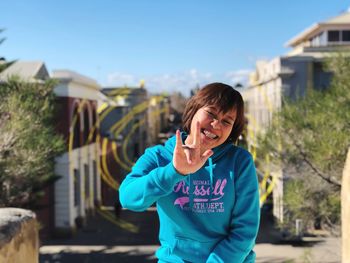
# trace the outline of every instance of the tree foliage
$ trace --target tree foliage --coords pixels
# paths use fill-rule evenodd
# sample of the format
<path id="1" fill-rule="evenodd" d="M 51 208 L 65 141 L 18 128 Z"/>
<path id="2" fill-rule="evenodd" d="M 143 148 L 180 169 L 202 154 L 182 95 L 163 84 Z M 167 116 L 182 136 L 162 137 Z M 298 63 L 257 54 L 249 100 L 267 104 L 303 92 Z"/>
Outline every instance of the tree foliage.
<path id="1" fill-rule="evenodd" d="M 333 76 L 331 86 L 325 90 L 319 91 L 315 89 L 308 90 L 305 97 L 293 102 L 284 99 L 282 109 L 274 117 L 272 124 L 266 132 L 258 138 L 258 156 L 270 155 L 273 163 L 276 167 L 283 167 L 286 185 L 284 192 L 285 225 L 293 225 L 296 218 L 303 219 L 304 223 L 309 226 L 313 225 L 332 226 L 340 223 L 340 195 L 342 170 L 350 143 L 350 63 L 349 54 L 338 54 L 337 56 L 329 59 L 324 66 L 325 70 L 332 72 Z"/>
<path id="2" fill-rule="evenodd" d="M 2 57 L 0 53 L 0 72 L 1 72 L 14 63 L 16 61 L 6 61 L 5 57 Z M 0 37 L 0 45 L 7 39 L 4 37 Z M 0 35 L 4 30 L 5 29 L 0 29 Z"/>
<path id="3" fill-rule="evenodd" d="M 35 203 L 43 194 L 43 189 L 58 178 L 54 173 L 54 157 L 64 150 L 64 142 L 62 138 L 56 134 L 54 129 L 55 101 L 53 90 L 54 82 L 50 81 L 43 84 L 23 82 L 19 79 L 15 77 L 0 85 L 0 206 L 9 206 L 32 207 Z"/>

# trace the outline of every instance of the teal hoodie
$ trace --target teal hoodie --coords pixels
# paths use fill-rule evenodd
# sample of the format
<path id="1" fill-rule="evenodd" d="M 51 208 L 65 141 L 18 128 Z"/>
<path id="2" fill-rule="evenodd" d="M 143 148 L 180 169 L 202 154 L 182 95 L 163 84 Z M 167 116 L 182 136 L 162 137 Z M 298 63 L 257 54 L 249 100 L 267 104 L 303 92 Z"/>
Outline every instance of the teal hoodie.
<path id="1" fill-rule="evenodd" d="M 158 145 L 147 149 L 134 166 L 131 172 L 122 183 L 119 190 L 120 200 L 123 207 L 134 211 L 143 211 L 156 202 L 160 223 L 159 237 L 161 245 L 156 254 L 160 262 L 185 262 L 228 263 L 255 262 L 255 254 L 253 250 L 258 229 L 260 216 L 258 183 L 253 159 L 247 151 L 231 144 L 223 144 L 213 149 L 214 154 L 208 160 L 203 167 L 193 174 L 184 176 L 176 172 L 172 162 L 173 153 L 176 141 L 175 136 L 162 145 Z M 182 132 L 183 142 L 187 135 Z"/>

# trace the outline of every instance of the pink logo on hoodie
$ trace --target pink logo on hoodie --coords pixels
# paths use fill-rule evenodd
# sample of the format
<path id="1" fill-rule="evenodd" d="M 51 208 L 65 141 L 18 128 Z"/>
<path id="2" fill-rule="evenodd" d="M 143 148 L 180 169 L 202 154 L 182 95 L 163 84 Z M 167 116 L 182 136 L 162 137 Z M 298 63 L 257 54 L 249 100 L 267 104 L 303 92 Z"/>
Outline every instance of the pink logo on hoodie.
<path id="1" fill-rule="evenodd" d="M 212 189 L 208 181 L 204 181 L 198 180 L 194 182 L 195 187 L 192 193 L 196 197 L 192 200 L 196 203 L 206 203 L 214 201 L 217 201 L 222 198 L 225 194 L 224 189 L 227 183 L 227 179 L 218 179 Z M 186 185 L 184 181 L 180 181 L 174 188 L 174 193 L 180 192 L 186 196 L 179 197 L 175 200 L 174 205 L 179 205 L 183 209 L 186 204 L 189 203 L 189 186 Z"/>
<path id="2" fill-rule="evenodd" d="M 178 204 L 183 210 L 184 205 L 188 203 L 189 203 L 189 197 L 179 197 L 181 198 L 177 198 L 174 203 L 174 205 Z"/>

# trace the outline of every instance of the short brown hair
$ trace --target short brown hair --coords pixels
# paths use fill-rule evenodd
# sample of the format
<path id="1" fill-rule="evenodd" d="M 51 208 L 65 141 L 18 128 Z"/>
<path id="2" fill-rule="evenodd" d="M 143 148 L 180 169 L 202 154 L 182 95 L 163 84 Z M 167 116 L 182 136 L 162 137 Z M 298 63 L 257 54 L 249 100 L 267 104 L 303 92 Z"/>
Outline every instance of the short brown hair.
<path id="1" fill-rule="evenodd" d="M 189 134 L 192 120 L 196 112 L 201 108 L 207 106 L 214 106 L 218 108 L 220 112 L 225 113 L 233 109 L 237 110 L 236 111 L 236 118 L 233 125 L 232 130 L 226 142 L 236 142 L 238 138 L 241 134 L 243 132 L 245 120 L 244 119 L 244 104 L 243 99 L 240 93 L 232 87 L 226 84 L 220 83 L 212 83 L 205 86 L 201 89 L 193 96 L 189 100 L 186 105 L 185 109 L 182 116 L 183 130 Z"/>

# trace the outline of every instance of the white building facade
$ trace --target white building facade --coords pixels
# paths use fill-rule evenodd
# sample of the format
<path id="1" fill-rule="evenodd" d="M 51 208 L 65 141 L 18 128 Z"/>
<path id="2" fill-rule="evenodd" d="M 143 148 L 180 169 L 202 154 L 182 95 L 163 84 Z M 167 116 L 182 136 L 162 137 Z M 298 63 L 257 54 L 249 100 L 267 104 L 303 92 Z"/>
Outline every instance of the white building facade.
<path id="1" fill-rule="evenodd" d="M 89 214 L 94 212 L 95 206 L 99 204 L 101 200 L 101 183 L 99 171 L 99 146 L 96 142 L 96 137 L 98 130 L 98 119 L 97 115 L 98 99 L 100 91 L 99 85 L 93 80 L 71 71 L 63 70 L 59 71 L 54 71 L 52 77 L 59 82 L 54 91 L 62 108 L 60 124 L 62 133 L 64 134 L 67 140 L 67 152 L 56 158 L 55 174 L 62 176 L 55 184 L 55 228 L 58 235 L 73 232 L 77 226 L 81 226 Z"/>
<path id="2" fill-rule="evenodd" d="M 290 52 L 285 55 L 280 56 L 268 61 L 257 61 L 255 71 L 251 73 L 249 81 L 249 87 L 242 92 L 243 97 L 246 105 L 246 113 L 248 120 L 248 135 L 247 133 L 248 146 L 253 153 L 256 146 L 256 139 L 258 134 L 264 132 L 271 122 L 274 113 L 283 107 L 283 97 L 293 101 L 306 95 L 308 89 L 316 89 L 321 90 L 327 88 L 331 81 L 332 73 L 324 71 L 322 63 L 337 51 L 349 50 L 350 46 L 350 13 L 346 12 L 338 16 L 323 22 L 315 24 L 289 41 L 286 45 L 292 48 Z M 273 181 L 273 215 L 283 222 L 283 181 L 289 176 L 284 174 L 282 168 L 271 172 L 270 184 Z"/>

